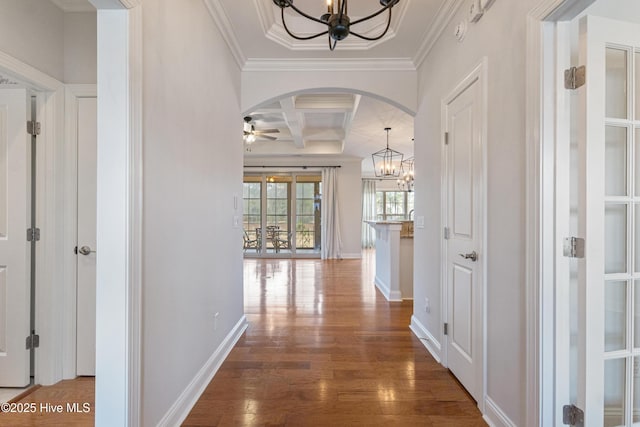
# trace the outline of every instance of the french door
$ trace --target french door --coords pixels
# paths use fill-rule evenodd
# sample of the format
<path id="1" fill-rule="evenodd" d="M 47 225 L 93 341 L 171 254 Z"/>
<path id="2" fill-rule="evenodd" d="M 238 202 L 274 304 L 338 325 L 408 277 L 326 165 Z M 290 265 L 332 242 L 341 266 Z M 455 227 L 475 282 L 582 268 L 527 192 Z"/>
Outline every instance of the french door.
<path id="1" fill-rule="evenodd" d="M 566 370 L 559 371 L 569 387 L 557 389 L 567 397 L 567 402 L 583 411 L 583 415 L 573 419 L 573 425 L 600 426 L 628 426 L 640 424 L 640 25 L 587 15 L 572 29 L 579 39 L 579 65 L 585 65 L 585 83 L 571 95 L 570 159 L 568 216 L 569 228 L 579 240 L 566 240 L 566 255 L 578 258 L 571 261 L 558 281 L 558 288 L 568 287 L 564 339 L 557 342 L 560 354 L 564 351 Z M 561 423 L 563 409 L 559 401 L 557 424 Z M 558 317 L 565 316 L 560 309 Z"/>
<path id="2" fill-rule="evenodd" d="M 305 173 L 272 173 L 270 174 L 246 174 L 244 180 L 243 250 L 246 256 L 285 257 L 316 257 L 320 256 L 321 238 L 320 208 L 321 204 L 321 175 Z"/>

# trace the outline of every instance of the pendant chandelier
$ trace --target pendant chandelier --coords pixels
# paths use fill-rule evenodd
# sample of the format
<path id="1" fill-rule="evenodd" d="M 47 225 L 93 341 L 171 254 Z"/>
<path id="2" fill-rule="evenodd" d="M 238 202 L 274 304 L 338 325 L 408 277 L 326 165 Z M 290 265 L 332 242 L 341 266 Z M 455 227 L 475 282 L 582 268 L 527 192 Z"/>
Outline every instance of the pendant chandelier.
<path id="1" fill-rule="evenodd" d="M 403 191 L 412 192 L 414 189 L 414 157 L 411 157 L 402 161 L 401 166 L 401 176 L 397 182 L 399 189 Z"/>
<path id="2" fill-rule="evenodd" d="M 388 127 L 384 129 L 387 133 L 386 140 L 386 148 L 372 154 L 372 157 L 375 175 L 377 177 L 399 177 L 402 165 L 403 158 L 403 154 L 395 150 L 389 148 L 389 131 L 392 129 Z"/>
<path id="3" fill-rule="evenodd" d="M 327 13 L 322 15 L 320 18 L 316 18 L 300 10 L 293 4 L 295 0 L 272 0 L 276 5 L 281 8 L 281 17 L 283 26 L 288 34 L 296 40 L 310 40 L 324 35 L 328 35 L 329 47 L 332 52 L 335 49 L 337 42 L 344 39 L 350 34 L 362 39 L 369 41 L 373 41 L 381 39 L 387 32 L 389 28 L 391 20 L 391 9 L 401 0 L 378 0 L 383 7 L 376 12 L 357 20 L 351 22 L 348 13 L 348 0 L 326 0 L 327 6 Z M 290 7 L 300 15 L 310 20 L 326 26 L 328 30 L 309 36 L 297 36 L 290 31 L 286 23 L 284 9 Z M 355 32 L 351 31 L 350 27 L 373 18 L 379 15 L 388 10 L 388 18 L 386 26 L 384 30 L 380 35 L 373 37 L 364 36 Z"/>

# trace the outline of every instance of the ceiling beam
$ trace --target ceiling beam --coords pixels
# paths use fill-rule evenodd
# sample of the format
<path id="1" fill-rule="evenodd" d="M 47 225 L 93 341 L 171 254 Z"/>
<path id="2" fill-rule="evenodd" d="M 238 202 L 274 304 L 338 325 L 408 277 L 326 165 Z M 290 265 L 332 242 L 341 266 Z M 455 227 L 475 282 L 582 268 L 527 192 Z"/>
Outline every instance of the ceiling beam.
<path id="1" fill-rule="evenodd" d="M 301 148 L 305 148 L 305 141 L 303 135 L 303 130 L 305 126 L 304 118 L 304 114 L 297 112 L 295 105 L 295 97 L 287 97 L 280 100 L 283 116 L 290 130 L 293 141 L 296 147 Z"/>

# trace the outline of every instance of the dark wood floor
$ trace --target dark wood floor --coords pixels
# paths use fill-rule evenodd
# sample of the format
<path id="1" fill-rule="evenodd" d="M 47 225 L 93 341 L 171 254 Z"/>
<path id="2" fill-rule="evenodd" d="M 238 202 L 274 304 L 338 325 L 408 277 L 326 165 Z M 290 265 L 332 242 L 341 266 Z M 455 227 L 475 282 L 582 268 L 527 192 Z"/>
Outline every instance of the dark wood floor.
<path id="1" fill-rule="evenodd" d="M 244 260 L 245 308 L 250 326 L 182 425 L 189 426 L 475 426 L 485 425 L 475 403 L 450 374 L 435 361 L 408 328 L 412 311 L 412 302 L 390 303 L 374 289 L 372 258 L 361 260 L 324 261 L 316 260 Z"/>

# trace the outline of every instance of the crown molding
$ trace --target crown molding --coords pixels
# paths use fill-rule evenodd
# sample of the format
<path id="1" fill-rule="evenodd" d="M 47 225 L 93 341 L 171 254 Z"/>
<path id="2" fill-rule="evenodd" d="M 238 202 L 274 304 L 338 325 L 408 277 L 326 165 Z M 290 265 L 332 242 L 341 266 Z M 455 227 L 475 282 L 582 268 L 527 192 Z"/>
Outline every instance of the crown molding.
<path id="1" fill-rule="evenodd" d="M 243 71 L 247 72 L 268 71 L 416 71 L 416 67 L 412 59 L 408 58 L 388 58 L 338 59 L 308 59 L 248 59 L 243 67 Z"/>
<path id="2" fill-rule="evenodd" d="M 263 31 L 266 38 L 290 50 L 297 51 L 303 50 L 308 51 L 323 51 L 327 50 L 327 38 L 325 37 L 309 40 L 297 40 L 291 37 L 286 31 L 274 13 L 274 8 L 271 2 L 267 2 L 260 0 L 253 0 L 255 6 L 258 13 L 259 20 Z M 338 44 L 340 50 L 368 50 L 373 48 L 396 37 L 396 33 L 395 28 L 399 28 L 406 14 L 411 0 L 405 0 L 393 8 L 398 12 L 393 14 L 390 27 L 386 35 L 379 40 L 371 41 L 361 39 L 354 36 L 341 41 Z M 386 19 L 360 33 L 365 36 L 372 37 L 382 32 L 386 26 Z M 305 36 L 312 34 L 303 34 Z"/>
<path id="3" fill-rule="evenodd" d="M 96 10 L 94 6 L 87 0 L 51 0 L 58 8 L 65 12 L 95 12 Z"/>
<path id="4" fill-rule="evenodd" d="M 447 26 L 451 21 L 460 7 L 466 0 L 446 0 L 439 9 L 432 23 L 423 37 L 424 40 L 413 59 L 413 61 L 418 69 L 424 61 L 437 41 L 444 32 Z"/>
<path id="5" fill-rule="evenodd" d="M 240 44 L 235 35 L 234 29 L 221 1 L 217 0 L 203 0 L 215 24 L 218 28 L 222 36 L 229 48 L 240 70 L 244 67 L 247 60 L 241 49 Z"/>

